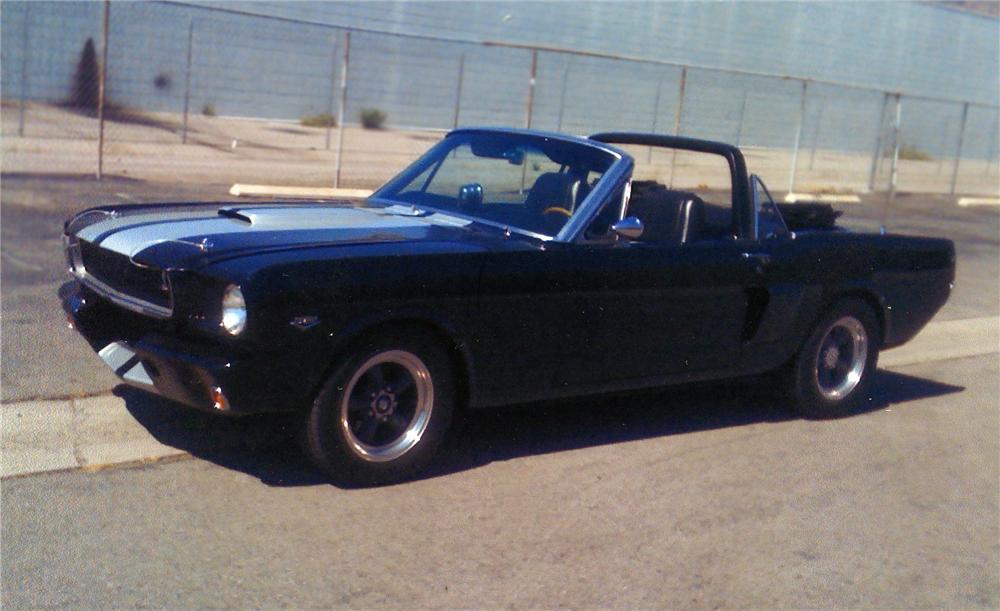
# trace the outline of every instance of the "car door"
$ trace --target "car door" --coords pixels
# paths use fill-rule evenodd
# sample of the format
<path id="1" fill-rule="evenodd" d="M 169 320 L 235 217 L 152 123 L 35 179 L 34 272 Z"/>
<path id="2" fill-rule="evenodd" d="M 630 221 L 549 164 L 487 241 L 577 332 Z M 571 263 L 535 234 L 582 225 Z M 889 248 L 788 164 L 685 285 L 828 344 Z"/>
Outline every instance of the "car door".
<path id="1" fill-rule="evenodd" d="M 589 339 L 578 332 L 581 309 L 587 311 L 588 294 L 581 290 L 582 269 L 586 263 L 573 248 L 553 243 L 544 246 L 511 243 L 485 257 L 480 282 L 480 292 L 473 323 L 472 350 L 476 364 L 477 403 L 481 405 L 502 404 L 554 397 L 572 390 L 557 381 L 557 372 L 562 362 L 583 349 Z"/>
<path id="2" fill-rule="evenodd" d="M 645 221 L 645 233 L 632 240 L 620 238 L 610 247 L 581 245 L 576 257 L 580 269 L 574 284 L 582 298 L 574 319 L 579 337 L 586 338 L 577 354 L 565 359 L 558 375 L 561 383 L 587 385 L 629 380 L 636 386 L 697 376 L 705 372 L 733 369 L 739 365 L 748 319 L 760 282 L 761 254 L 747 217 L 751 207 L 745 163 L 739 151 L 726 145 L 646 134 L 615 133 L 592 137 L 616 145 L 662 148 L 672 154 L 655 156 L 670 163 L 657 165 L 646 148 L 632 152 L 636 163 L 622 216 L 629 216 L 637 208 L 652 216 Z M 658 199 L 678 206 L 673 212 L 660 216 L 651 205 Z M 643 206 L 640 191 L 648 192 Z M 653 221 L 662 229 L 652 229 Z"/>
<path id="3" fill-rule="evenodd" d="M 572 315 L 573 328 L 567 335 L 576 336 L 574 352 L 565 354 L 557 376 L 561 384 L 588 386 L 619 381 L 654 381 L 709 370 L 724 369 L 735 364 L 739 356 L 741 336 L 747 310 L 747 288 L 753 281 L 753 274 L 739 243 L 717 241 L 685 245 L 657 245 L 633 243 L 610 248 L 580 247 L 574 254 L 574 291 L 577 297 Z"/>

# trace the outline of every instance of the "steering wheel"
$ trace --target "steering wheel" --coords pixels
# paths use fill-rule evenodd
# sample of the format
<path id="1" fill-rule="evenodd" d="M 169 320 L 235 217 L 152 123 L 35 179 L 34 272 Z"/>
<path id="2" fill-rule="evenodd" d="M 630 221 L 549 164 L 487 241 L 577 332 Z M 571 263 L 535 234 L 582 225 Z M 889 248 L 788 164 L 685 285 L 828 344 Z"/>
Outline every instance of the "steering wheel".
<path id="1" fill-rule="evenodd" d="M 565 208 L 556 206 L 552 206 L 545 209 L 542 213 L 543 216 L 553 213 L 563 214 L 567 217 L 572 217 L 572 212 Z"/>

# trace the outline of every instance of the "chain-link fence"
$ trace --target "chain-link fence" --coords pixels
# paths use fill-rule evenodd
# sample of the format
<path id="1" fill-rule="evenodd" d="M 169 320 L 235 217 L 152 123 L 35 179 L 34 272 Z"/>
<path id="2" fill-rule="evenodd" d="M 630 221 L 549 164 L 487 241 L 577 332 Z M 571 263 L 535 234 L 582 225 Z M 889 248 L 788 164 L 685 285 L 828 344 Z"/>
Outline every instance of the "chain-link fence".
<path id="1" fill-rule="evenodd" d="M 508 125 L 582 134 L 614 130 L 649 131 L 733 142 L 745 148 L 751 168 L 777 191 L 820 192 L 900 191 L 997 194 L 998 190 L 998 107 L 981 101 L 945 100 L 777 75 L 766 75 L 567 50 L 463 41 L 344 28 L 298 20 L 255 15 L 238 10 L 171 2 L 87 3 L 5 2 L 2 11 L 3 168 L 5 172 L 99 173 L 158 180 L 372 187 L 392 175 L 450 129 L 459 125 Z M 675 157 L 648 150 L 648 162 L 674 173 Z"/>

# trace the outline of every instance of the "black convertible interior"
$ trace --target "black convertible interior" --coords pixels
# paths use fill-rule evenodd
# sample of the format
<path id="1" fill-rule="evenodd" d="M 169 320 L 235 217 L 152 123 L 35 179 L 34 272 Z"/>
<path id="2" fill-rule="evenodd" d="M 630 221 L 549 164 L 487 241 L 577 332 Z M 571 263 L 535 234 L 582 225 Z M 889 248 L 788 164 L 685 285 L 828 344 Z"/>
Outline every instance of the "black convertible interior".
<path id="1" fill-rule="evenodd" d="M 644 228 L 643 235 L 635 241 L 659 244 L 678 244 L 725 238 L 733 234 L 731 208 L 722 205 L 707 203 L 694 192 L 667 189 L 666 185 L 653 181 L 634 181 L 626 216 L 633 216 L 642 221 Z"/>

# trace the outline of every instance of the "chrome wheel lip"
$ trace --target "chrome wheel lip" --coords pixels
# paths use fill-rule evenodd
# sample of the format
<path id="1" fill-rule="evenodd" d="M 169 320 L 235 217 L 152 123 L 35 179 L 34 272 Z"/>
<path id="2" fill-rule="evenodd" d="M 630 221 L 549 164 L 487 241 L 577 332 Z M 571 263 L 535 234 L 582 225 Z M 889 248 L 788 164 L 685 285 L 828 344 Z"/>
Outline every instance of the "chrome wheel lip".
<path id="1" fill-rule="evenodd" d="M 827 400 L 836 401 L 842 400 L 856 388 L 864 375 L 868 357 L 868 335 L 863 324 L 852 316 L 844 316 L 830 325 L 819 344 L 814 363 L 814 381 L 820 394 Z"/>
<path id="2" fill-rule="evenodd" d="M 388 462 L 399 458 L 411 450 L 419 443 L 429 424 L 434 403 L 433 384 L 430 372 L 422 360 L 412 353 L 402 350 L 387 350 L 374 355 L 364 362 L 354 373 L 345 388 L 341 398 L 339 424 L 342 433 L 352 451 L 363 460 L 371 462 Z M 395 364 L 405 369 L 412 379 L 416 396 L 413 414 L 402 433 L 392 440 L 382 445 L 370 445 L 360 440 L 350 427 L 349 410 L 350 401 L 360 379 L 372 368 L 384 364 Z"/>

